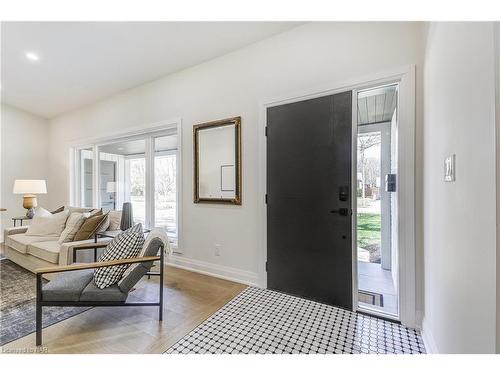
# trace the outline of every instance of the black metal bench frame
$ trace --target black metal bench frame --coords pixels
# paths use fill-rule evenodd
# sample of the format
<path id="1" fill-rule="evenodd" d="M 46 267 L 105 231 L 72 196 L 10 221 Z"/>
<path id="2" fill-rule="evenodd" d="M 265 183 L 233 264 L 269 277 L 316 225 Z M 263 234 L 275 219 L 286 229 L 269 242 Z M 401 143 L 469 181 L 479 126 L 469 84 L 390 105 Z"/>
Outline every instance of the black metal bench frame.
<path id="1" fill-rule="evenodd" d="M 164 269 L 164 246 L 159 246 L 160 256 L 154 256 L 123 259 L 106 262 L 95 262 L 91 263 L 75 264 L 67 266 L 59 266 L 47 268 L 41 268 L 34 271 L 36 275 L 36 346 L 42 345 L 42 307 L 47 306 L 74 307 L 125 306 L 159 306 L 159 321 L 163 321 L 163 291 Z M 159 275 L 160 279 L 159 292 L 159 302 L 148 302 L 104 301 L 44 301 L 42 293 L 42 275 L 52 273 L 68 272 L 77 270 L 101 268 L 127 264 L 145 263 L 160 260 L 160 270 Z M 79 246 L 78 249 L 93 249 L 97 247 L 104 247 L 108 244 L 93 244 Z M 149 271 L 146 275 L 150 274 Z"/>

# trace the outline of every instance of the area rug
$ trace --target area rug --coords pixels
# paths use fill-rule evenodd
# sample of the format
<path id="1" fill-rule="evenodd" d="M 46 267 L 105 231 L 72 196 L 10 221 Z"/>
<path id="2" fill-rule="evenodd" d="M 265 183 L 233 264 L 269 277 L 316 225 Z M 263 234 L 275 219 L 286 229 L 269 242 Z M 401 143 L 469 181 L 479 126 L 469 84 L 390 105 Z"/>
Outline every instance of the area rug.
<path id="1" fill-rule="evenodd" d="M 34 274 L 28 271 L 9 260 L 4 258 L 0 260 L 0 346 L 29 334 L 35 331 L 36 293 L 36 278 Z M 44 328 L 85 311 L 90 307 L 43 307 L 43 326 Z"/>
<path id="2" fill-rule="evenodd" d="M 222 353 L 241 354 L 245 353 L 274 354 L 315 354 L 320 353 L 343 354 L 415 354 L 426 353 L 420 334 L 415 330 L 406 328 L 399 324 L 320 303 L 261 288 L 249 287 L 166 351 L 167 354 Z"/>

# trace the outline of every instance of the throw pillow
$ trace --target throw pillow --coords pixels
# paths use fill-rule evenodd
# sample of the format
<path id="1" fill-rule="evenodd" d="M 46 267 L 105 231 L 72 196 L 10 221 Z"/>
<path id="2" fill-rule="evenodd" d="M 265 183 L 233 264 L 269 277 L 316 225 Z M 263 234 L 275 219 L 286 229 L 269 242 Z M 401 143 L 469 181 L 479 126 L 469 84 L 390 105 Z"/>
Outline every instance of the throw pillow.
<path id="1" fill-rule="evenodd" d="M 107 231 L 110 225 L 110 221 L 109 214 L 105 214 L 105 219 L 99 226 L 96 231 L 96 233 L 99 232 Z"/>
<path id="2" fill-rule="evenodd" d="M 103 213 L 102 209 L 94 209 L 92 210 L 84 213 L 85 218 L 88 218 L 92 216 L 98 215 L 102 215 Z"/>
<path id="3" fill-rule="evenodd" d="M 134 258 L 141 250 L 144 243 L 144 237 L 141 224 L 137 224 L 137 225 L 121 233 L 112 240 L 110 244 L 108 244 L 98 262 L 112 261 L 111 260 Z M 94 283 L 98 288 L 103 289 L 118 282 L 129 265 L 121 265 L 117 266 L 98 268 L 94 270 Z"/>
<path id="4" fill-rule="evenodd" d="M 26 231 L 26 235 L 31 236 L 49 236 L 59 237 L 64 229 L 68 215 L 68 211 L 64 211 L 59 213 L 51 215 L 49 211 L 49 216 L 39 216 L 35 215 L 32 220 L 31 224 Z"/>
<path id="5" fill-rule="evenodd" d="M 65 207 L 63 206 L 62 206 L 57 209 L 53 211 L 50 212 L 53 214 L 57 214 L 55 213 L 63 212 Z"/>
<path id="6" fill-rule="evenodd" d="M 79 230 L 77 232 L 74 237 L 74 241 L 78 241 L 85 240 L 92 238 L 99 228 L 102 223 L 106 221 L 107 214 L 103 215 L 96 215 L 85 219 Z"/>
<path id="7" fill-rule="evenodd" d="M 111 231 L 120 229 L 122 211 L 110 211 L 109 214 L 110 221 L 109 230 Z"/>
<path id="8" fill-rule="evenodd" d="M 81 207 L 68 206 L 67 209 L 68 209 L 70 214 L 75 212 L 82 213 L 89 212 L 93 209 L 89 208 Z"/>
<path id="9" fill-rule="evenodd" d="M 37 207 L 35 210 L 34 218 L 35 217 L 47 217 L 53 215 L 51 214 L 54 214 L 47 210 L 42 207 Z"/>
<path id="10" fill-rule="evenodd" d="M 60 244 L 73 241 L 76 234 L 82 225 L 85 220 L 84 214 L 75 212 L 70 215 L 66 222 L 66 227 L 62 232 L 58 241 Z"/>

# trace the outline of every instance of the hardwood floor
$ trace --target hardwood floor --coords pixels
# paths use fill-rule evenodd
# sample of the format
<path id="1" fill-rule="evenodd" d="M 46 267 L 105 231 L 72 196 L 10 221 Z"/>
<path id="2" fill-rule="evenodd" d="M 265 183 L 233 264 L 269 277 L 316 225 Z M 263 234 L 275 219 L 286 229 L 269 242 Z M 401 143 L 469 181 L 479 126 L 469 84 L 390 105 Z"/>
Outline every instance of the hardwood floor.
<path id="1" fill-rule="evenodd" d="M 43 334 L 43 347 L 47 353 L 162 353 L 238 294 L 245 289 L 245 285 L 167 266 L 165 270 L 164 309 L 164 322 L 158 322 L 158 309 L 154 307 L 100 307 L 94 308 L 44 329 Z M 132 293 L 133 297 L 143 300 L 156 300 L 158 296 L 158 277 L 152 277 L 149 281 L 145 276 Z M 3 350 L 9 352 L 35 348 L 35 337 L 34 333 L 3 346 Z"/>

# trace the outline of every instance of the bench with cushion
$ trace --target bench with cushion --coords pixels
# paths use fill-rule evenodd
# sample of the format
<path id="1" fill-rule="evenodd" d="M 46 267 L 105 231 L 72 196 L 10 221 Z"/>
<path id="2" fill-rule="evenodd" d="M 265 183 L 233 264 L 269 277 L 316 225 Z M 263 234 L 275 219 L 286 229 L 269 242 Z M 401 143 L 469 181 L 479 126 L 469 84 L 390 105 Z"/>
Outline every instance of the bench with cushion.
<path id="1" fill-rule="evenodd" d="M 162 321 L 163 297 L 164 249 L 170 249 L 163 237 L 158 237 L 152 232 L 144 245 L 143 249 L 137 257 L 71 265 L 36 269 L 37 285 L 36 320 L 36 345 L 42 345 L 42 306 L 159 306 L 159 320 Z M 155 302 L 127 302 L 128 294 L 144 275 L 148 275 L 153 265 L 156 260 L 160 261 L 159 284 L 159 300 Z M 119 266 L 126 265 L 131 266 L 116 283 L 103 288 L 98 287 L 94 277 L 96 269 Z M 57 273 L 53 279 L 45 285 L 42 285 L 42 275 Z M 106 244 L 97 244 L 98 247 L 106 247 Z M 94 249 L 95 244 L 86 246 Z"/>

